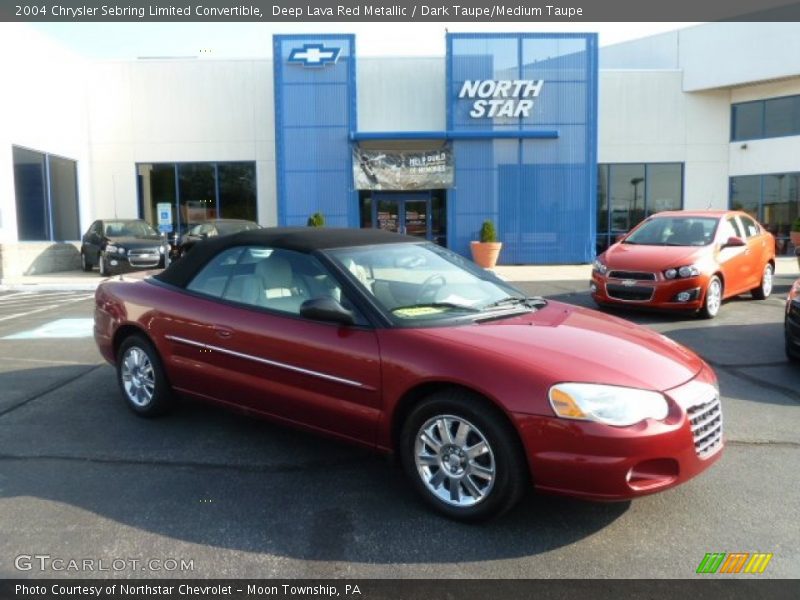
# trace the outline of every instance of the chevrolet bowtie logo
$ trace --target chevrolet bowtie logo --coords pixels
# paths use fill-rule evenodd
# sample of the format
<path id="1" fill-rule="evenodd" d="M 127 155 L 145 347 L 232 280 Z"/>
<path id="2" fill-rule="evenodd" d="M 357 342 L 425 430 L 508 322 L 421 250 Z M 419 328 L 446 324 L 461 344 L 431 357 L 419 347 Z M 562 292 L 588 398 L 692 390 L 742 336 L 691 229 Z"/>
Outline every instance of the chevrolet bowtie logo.
<path id="1" fill-rule="evenodd" d="M 289 55 L 288 62 L 298 64 L 309 67 L 325 66 L 327 64 L 335 64 L 341 51 L 341 48 L 331 47 L 327 48 L 322 44 L 309 43 L 300 48 L 293 49 Z"/>

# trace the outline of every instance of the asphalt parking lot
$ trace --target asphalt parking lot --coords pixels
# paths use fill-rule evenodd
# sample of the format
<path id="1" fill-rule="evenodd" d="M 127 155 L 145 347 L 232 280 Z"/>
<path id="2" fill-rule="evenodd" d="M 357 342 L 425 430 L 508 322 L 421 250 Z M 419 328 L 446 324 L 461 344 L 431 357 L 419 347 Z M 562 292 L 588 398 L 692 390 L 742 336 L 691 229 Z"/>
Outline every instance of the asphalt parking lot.
<path id="1" fill-rule="evenodd" d="M 642 313 L 617 313 L 691 347 L 712 364 L 721 380 L 727 445 L 723 459 L 705 474 L 676 489 L 628 503 L 598 504 L 530 494 L 512 513 L 481 526 L 465 526 L 435 516 L 418 501 L 395 464 L 364 451 L 210 407 L 185 403 L 167 417 L 150 421 L 135 417 L 121 402 L 112 368 L 101 361 L 90 334 L 91 292 L 0 293 L 0 577 L 59 577 L 66 573 L 49 569 L 17 570 L 18 555 L 45 555 L 66 560 L 128 561 L 121 571 L 68 573 L 72 576 L 197 577 L 412 577 L 416 578 L 691 577 L 707 552 L 767 552 L 775 554 L 763 577 L 798 577 L 800 573 L 800 366 L 788 364 L 783 355 L 782 307 L 793 277 L 778 274 L 774 295 L 765 302 L 743 297 L 726 303 L 715 321 Z M 530 293 L 591 307 L 584 281 L 519 284 Z M 129 560 L 191 561 L 191 570 L 147 569 Z"/>

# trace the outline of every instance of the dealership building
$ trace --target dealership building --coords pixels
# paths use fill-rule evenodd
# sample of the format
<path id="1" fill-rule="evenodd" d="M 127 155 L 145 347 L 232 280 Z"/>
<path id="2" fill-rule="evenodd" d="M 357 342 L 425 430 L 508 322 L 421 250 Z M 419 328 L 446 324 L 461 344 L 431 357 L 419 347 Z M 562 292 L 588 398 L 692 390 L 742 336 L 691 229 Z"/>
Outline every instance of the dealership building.
<path id="1" fill-rule="evenodd" d="M 160 58 L 102 61 L 82 58 L 24 26 L 5 24 L 0 32 L 0 77 L 5 84 L 0 109 L 0 278 L 76 267 L 80 235 L 98 218 L 143 218 L 165 233 L 182 232 L 208 218 L 244 218 L 266 225 L 305 225 L 310 215 L 322 212 L 328 226 L 378 227 L 425 237 L 467 256 L 484 220 L 492 220 L 504 245 L 501 264 L 583 264 L 648 214 L 669 209 L 741 208 L 751 213 L 777 235 L 779 252 L 790 252 L 788 234 L 800 206 L 800 23 L 712 23 L 601 48 L 595 34 L 495 33 L 448 33 L 442 57 L 359 57 L 356 35 L 274 35 L 272 58 Z"/>

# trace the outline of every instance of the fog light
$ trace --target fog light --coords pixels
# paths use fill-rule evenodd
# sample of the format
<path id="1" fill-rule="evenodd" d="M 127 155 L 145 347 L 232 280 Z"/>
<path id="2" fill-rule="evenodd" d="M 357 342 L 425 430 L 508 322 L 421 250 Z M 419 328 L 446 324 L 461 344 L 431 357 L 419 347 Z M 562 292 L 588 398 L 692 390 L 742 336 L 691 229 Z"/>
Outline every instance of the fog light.
<path id="1" fill-rule="evenodd" d="M 682 292 L 678 294 L 677 295 L 677 300 L 680 302 L 688 302 L 691 296 L 689 292 Z"/>
<path id="2" fill-rule="evenodd" d="M 112 259 L 110 262 L 111 266 L 117 266 L 119 264 L 117 260 Z"/>

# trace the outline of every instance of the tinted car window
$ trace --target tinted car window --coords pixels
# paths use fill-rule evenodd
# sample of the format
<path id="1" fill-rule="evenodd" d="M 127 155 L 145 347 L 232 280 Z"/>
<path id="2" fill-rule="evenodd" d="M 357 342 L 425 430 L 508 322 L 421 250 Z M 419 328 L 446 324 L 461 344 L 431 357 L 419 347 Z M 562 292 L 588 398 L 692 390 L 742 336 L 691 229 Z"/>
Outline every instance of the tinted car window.
<path id="1" fill-rule="evenodd" d="M 746 237 L 749 238 L 756 236 L 760 233 L 760 229 L 756 222 L 752 218 L 745 216 L 740 216 L 740 219 L 743 226 Z"/>

